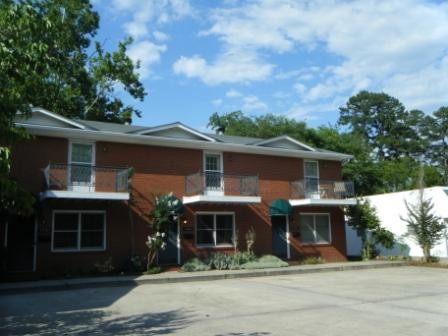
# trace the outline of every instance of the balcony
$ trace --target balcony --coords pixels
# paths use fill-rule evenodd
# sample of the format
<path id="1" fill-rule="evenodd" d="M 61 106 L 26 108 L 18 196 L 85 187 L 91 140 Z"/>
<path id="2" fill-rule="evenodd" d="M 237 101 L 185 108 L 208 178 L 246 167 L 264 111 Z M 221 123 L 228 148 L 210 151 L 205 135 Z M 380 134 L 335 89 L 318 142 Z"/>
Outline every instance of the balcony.
<path id="1" fill-rule="evenodd" d="M 258 196 L 258 176 L 247 176 L 229 175 L 216 172 L 199 172 L 185 177 L 185 195 L 183 199 L 183 204 L 194 203 L 260 203 L 262 198 Z"/>
<path id="2" fill-rule="evenodd" d="M 46 190 L 40 194 L 41 199 L 52 198 L 96 199 L 113 200 L 129 200 L 129 183 L 128 183 L 130 168 L 102 167 L 86 165 L 49 164 L 43 171 L 46 184 Z"/>
<path id="3" fill-rule="evenodd" d="M 314 178 L 313 178 L 296 181 L 290 182 L 290 199 L 289 201 L 292 206 L 317 205 L 326 205 L 330 206 L 335 205 L 352 205 L 356 204 L 356 200 L 353 198 L 355 195 L 353 182 L 348 181 L 323 180 Z"/>

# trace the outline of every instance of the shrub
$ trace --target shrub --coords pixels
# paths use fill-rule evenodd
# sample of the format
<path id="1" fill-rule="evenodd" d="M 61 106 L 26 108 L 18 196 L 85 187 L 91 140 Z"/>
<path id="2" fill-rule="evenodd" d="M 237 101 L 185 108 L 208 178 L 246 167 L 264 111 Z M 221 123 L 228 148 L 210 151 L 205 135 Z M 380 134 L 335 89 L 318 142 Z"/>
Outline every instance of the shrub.
<path id="1" fill-rule="evenodd" d="M 286 267 L 289 265 L 288 264 L 277 257 L 272 255 L 265 255 L 261 257 L 258 260 L 250 261 L 242 265 L 241 264 L 241 268 L 246 269 L 252 269 L 273 268 Z"/>
<path id="2" fill-rule="evenodd" d="M 152 267 L 151 267 L 144 272 L 144 274 L 148 275 L 157 274 L 162 272 L 162 268 L 159 266 L 154 266 Z"/>
<path id="3" fill-rule="evenodd" d="M 314 256 L 310 256 L 312 257 L 307 257 L 302 260 L 301 263 L 301 264 L 308 265 L 317 264 L 321 264 L 325 262 L 325 260 L 323 258 Z"/>
<path id="4" fill-rule="evenodd" d="M 99 262 L 94 264 L 95 271 L 98 273 L 104 273 L 102 274 L 114 272 L 115 269 L 112 263 L 112 258 L 110 257 L 103 262 Z"/>
<path id="5" fill-rule="evenodd" d="M 140 256 L 136 255 L 136 256 L 131 257 L 128 262 L 128 270 L 133 273 L 139 272 L 143 272 L 146 268 L 146 262 L 144 258 Z"/>
<path id="6" fill-rule="evenodd" d="M 181 269 L 186 272 L 204 271 L 209 270 L 210 270 L 210 266 L 206 264 L 202 261 L 197 258 L 193 258 L 193 259 L 188 260 L 182 267 Z"/>
<path id="7" fill-rule="evenodd" d="M 208 263 L 211 269 L 222 270 L 229 269 L 230 265 L 233 264 L 233 257 L 229 255 L 222 253 L 213 253 L 208 260 Z"/>
<path id="8" fill-rule="evenodd" d="M 233 262 L 233 264 L 237 265 L 241 265 L 246 263 L 249 262 L 254 261 L 257 259 L 255 255 L 251 253 L 245 252 L 237 252 L 232 256 Z"/>

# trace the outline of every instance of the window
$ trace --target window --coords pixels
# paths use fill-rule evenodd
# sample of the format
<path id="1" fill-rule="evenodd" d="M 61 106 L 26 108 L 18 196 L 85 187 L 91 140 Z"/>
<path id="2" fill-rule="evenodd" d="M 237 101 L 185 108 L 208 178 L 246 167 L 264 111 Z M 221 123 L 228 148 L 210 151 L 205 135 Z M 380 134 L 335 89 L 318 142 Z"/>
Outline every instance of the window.
<path id="1" fill-rule="evenodd" d="M 70 184 L 73 186 L 88 186 L 92 184 L 93 176 L 93 171 L 92 167 L 94 164 L 94 144 L 76 143 L 70 143 L 70 156 L 69 161 L 70 165 Z"/>
<path id="2" fill-rule="evenodd" d="M 222 184 L 222 163 L 221 154 L 212 154 L 206 153 L 204 157 L 204 167 L 205 181 L 205 185 L 207 189 L 217 190 L 221 190 Z"/>
<path id="3" fill-rule="evenodd" d="M 301 241 L 302 243 L 317 244 L 323 244 L 331 242 L 331 237 L 330 218 L 329 214 L 300 214 L 300 223 Z"/>
<path id="4" fill-rule="evenodd" d="M 234 214 L 222 213 L 201 213 L 196 215 L 196 241 L 197 245 L 210 246 L 226 246 L 233 245 L 234 225 Z"/>
<path id="5" fill-rule="evenodd" d="M 79 212 L 62 211 L 53 213 L 52 251 L 71 251 L 94 250 L 101 250 L 105 249 L 105 212 Z"/>
<path id="6" fill-rule="evenodd" d="M 304 171 L 305 189 L 306 197 L 311 197 L 311 198 L 315 197 L 319 195 L 319 176 L 318 161 L 304 161 Z"/>

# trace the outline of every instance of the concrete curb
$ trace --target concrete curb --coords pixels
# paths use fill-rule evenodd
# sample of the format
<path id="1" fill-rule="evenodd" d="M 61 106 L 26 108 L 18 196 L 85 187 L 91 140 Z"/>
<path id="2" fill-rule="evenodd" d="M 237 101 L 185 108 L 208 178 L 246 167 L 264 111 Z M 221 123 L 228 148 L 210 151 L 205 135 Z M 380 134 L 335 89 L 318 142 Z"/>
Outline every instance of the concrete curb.
<path id="1" fill-rule="evenodd" d="M 56 280 L 47 280 L 13 283 L 0 283 L 0 294 L 20 294 L 32 292 L 38 292 L 77 289 L 105 287 L 130 286 L 135 286 L 151 284 L 161 284 L 220 280 L 284 275 L 303 274 L 326 272 L 387 268 L 405 266 L 409 264 L 405 261 L 369 261 L 367 262 L 355 262 L 333 263 L 317 265 L 309 265 L 293 266 L 282 268 L 277 268 L 253 270 L 210 271 L 185 273 L 181 272 L 170 272 L 153 275 L 135 276 L 120 276 L 72 279 Z"/>

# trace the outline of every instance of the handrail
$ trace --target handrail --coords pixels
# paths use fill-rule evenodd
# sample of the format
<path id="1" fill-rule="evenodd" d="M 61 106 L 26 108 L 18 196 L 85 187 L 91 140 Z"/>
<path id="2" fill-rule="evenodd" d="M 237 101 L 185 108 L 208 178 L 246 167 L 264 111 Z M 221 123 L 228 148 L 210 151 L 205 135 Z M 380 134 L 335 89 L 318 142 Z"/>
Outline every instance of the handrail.
<path id="1" fill-rule="evenodd" d="M 217 194 L 237 196 L 254 196 L 258 195 L 258 176 L 254 175 L 235 175 L 225 174 L 218 172 L 199 172 L 185 176 L 185 193 L 187 196 L 196 195 L 201 195 L 217 193 Z"/>
<path id="2" fill-rule="evenodd" d="M 46 183 L 46 189 L 51 190 L 80 191 L 87 192 L 128 192 L 129 186 L 129 178 L 131 168 L 104 166 L 97 166 L 78 164 L 72 164 L 50 163 L 43 171 Z"/>
<path id="3" fill-rule="evenodd" d="M 355 196 L 354 185 L 352 181 L 328 180 L 324 180 L 316 178 L 309 178 L 290 182 L 290 197 L 293 199 L 343 199 L 350 198 Z"/>

